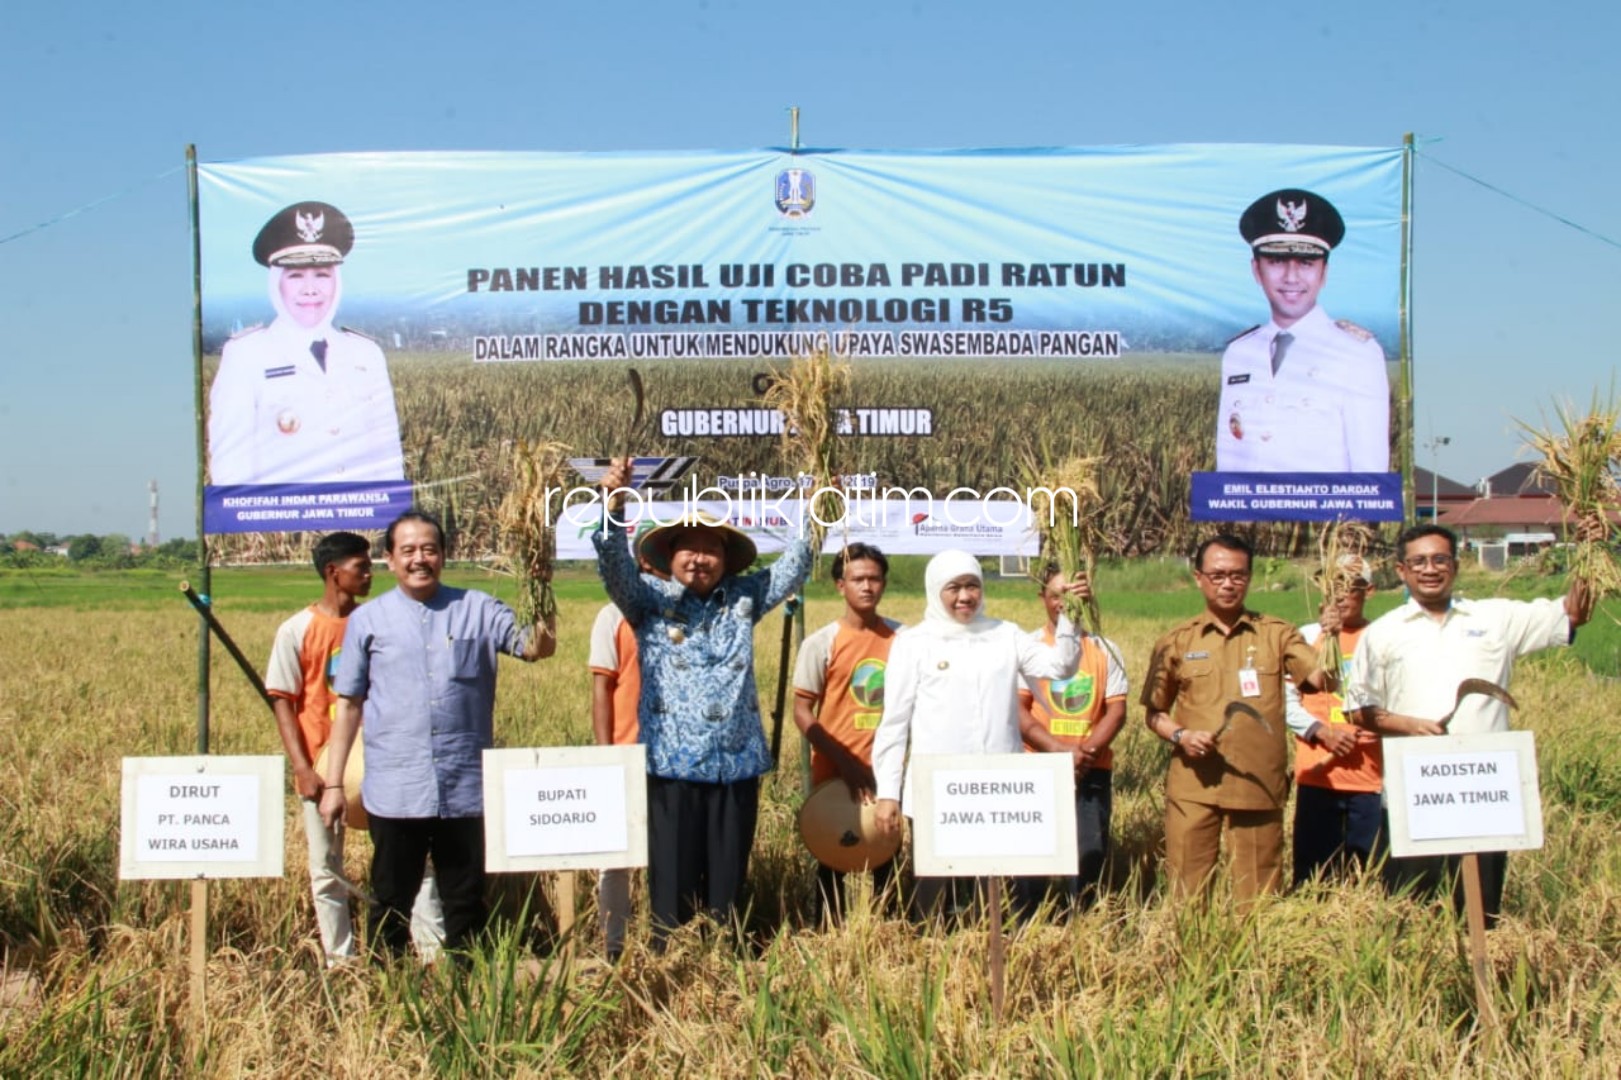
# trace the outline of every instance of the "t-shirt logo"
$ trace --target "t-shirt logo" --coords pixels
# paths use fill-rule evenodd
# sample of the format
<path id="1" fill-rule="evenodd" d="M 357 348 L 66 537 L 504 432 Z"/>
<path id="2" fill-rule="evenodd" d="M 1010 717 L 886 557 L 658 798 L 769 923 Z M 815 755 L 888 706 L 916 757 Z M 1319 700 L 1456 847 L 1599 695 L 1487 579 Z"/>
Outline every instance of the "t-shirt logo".
<path id="1" fill-rule="evenodd" d="M 326 688 L 331 698 L 328 708 L 329 717 L 335 720 L 336 704 L 337 697 L 334 690 L 335 676 L 338 667 L 342 648 L 340 644 L 332 649 L 327 661 L 325 673 Z"/>
<path id="2" fill-rule="evenodd" d="M 1076 716 L 1086 712 L 1092 706 L 1095 689 L 1095 676 L 1089 673 L 1080 673 L 1067 680 L 1049 682 L 1047 692 L 1047 705 L 1049 713 L 1054 716 Z"/>
<path id="3" fill-rule="evenodd" d="M 883 705 L 886 664 L 884 660 L 873 658 L 866 658 L 857 663 L 850 678 L 849 691 L 856 704 L 863 709 L 881 709 Z"/>

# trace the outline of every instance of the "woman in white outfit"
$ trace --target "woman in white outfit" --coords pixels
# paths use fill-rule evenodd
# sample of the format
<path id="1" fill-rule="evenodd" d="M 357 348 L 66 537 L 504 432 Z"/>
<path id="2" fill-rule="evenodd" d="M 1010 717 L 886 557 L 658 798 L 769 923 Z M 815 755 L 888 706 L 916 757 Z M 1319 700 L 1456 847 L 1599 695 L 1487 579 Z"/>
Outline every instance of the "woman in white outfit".
<path id="1" fill-rule="evenodd" d="M 1017 752 L 1022 750 L 1017 693 L 1023 678 L 1067 679 L 1075 673 L 1080 651 L 1079 635 L 1070 620 L 1060 614 L 1052 647 L 1030 639 L 1017 625 L 983 615 L 983 576 L 977 559 L 966 552 L 954 549 L 934 556 L 925 573 L 927 603 L 924 621 L 895 637 L 886 669 L 884 711 L 873 744 L 873 761 L 878 797 L 877 818 L 881 829 L 898 834 L 908 787 L 907 755 Z M 937 909 L 948 886 L 958 907 L 960 889 L 951 879 L 919 878 L 916 903 L 926 913 Z M 1076 580 L 1065 590 L 1083 596 L 1086 585 Z"/>

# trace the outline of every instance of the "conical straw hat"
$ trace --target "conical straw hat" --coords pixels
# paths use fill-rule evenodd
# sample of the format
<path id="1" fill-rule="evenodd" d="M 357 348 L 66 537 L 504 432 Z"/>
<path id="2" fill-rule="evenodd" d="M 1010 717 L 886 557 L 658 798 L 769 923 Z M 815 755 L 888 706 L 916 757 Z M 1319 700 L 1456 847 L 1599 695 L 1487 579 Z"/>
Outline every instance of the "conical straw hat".
<path id="1" fill-rule="evenodd" d="M 357 731 L 347 759 L 343 779 L 343 786 L 346 803 L 344 821 L 348 828 L 362 831 L 369 830 L 369 821 L 361 797 L 361 786 L 364 773 L 364 759 L 363 740 Z M 325 781 L 330 742 L 322 748 L 315 765 L 316 775 Z"/>
<path id="2" fill-rule="evenodd" d="M 848 787 L 841 778 L 835 777 L 817 786 L 800 809 L 798 819 L 802 841 L 822 864 L 839 871 L 850 872 L 879 866 L 893 858 L 900 845 L 899 834 L 891 838 L 880 831 L 876 818 L 876 803 L 861 803 L 851 797 Z"/>

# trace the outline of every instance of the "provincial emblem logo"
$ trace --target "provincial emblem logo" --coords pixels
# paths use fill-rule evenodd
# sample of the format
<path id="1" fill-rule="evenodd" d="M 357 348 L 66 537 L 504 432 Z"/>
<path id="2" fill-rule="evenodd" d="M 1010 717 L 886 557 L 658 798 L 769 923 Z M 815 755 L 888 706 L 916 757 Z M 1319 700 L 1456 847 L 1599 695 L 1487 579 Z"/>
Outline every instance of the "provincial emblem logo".
<path id="1" fill-rule="evenodd" d="M 775 205 L 783 216 L 792 219 L 804 218 L 810 214 L 815 202 L 815 177 L 810 171 L 802 168 L 790 168 L 778 173 L 775 183 Z"/>

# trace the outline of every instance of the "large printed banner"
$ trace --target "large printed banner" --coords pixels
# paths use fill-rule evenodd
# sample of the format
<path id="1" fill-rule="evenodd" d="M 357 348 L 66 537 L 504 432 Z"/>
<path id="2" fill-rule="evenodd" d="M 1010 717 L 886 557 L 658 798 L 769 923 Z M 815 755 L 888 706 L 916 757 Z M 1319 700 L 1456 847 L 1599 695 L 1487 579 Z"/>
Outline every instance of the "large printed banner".
<path id="1" fill-rule="evenodd" d="M 1105 455 L 1103 490 L 1125 548 L 1147 549 L 1175 514 L 1235 520 L 1400 516 L 1399 484 L 1390 472 L 1390 369 L 1399 335 L 1400 149 L 1192 145 L 1014 151 L 587 154 L 344 154 L 250 160 L 199 167 L 208 423 L 205 525 L 210 534 L 382 526 L 413 500 L 453 508 L 463 547 L 492 543 L 494 509 L 507 485 L 507 450 L 517 439 L 561 441 L 586 458 L 629 452 L 675 463 L 692 488 L 665 484 L 661 497 L 767 477 L 794 484 L 781 449 L 782 417 L 762 401 L 778 367 L 811 349 L 830 348 L 854 367 L 850 400 L 840 401 L 842 482 L 876 492 L 1004 499 L 1033 456 Z M 647 415 L 635 429 L 627 369 L 640 371 Z"/>

